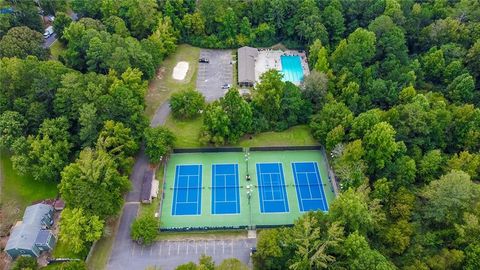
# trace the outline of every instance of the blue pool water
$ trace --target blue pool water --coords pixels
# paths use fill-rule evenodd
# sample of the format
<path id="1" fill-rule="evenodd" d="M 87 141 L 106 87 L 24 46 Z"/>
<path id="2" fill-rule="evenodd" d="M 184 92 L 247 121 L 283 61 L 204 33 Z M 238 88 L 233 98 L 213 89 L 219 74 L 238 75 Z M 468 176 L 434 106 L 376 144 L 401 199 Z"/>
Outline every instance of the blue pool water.
<path id="1" fill-rule="evenodd" d="M 301 64 L 301 60 L 300 56 L 281 56 L 282 70 L 283 77 L 283 81 L 289 81 L 293 83 L 298 83 L 302 81 L 304 76 L 303 71 L 302 65 Z"/>

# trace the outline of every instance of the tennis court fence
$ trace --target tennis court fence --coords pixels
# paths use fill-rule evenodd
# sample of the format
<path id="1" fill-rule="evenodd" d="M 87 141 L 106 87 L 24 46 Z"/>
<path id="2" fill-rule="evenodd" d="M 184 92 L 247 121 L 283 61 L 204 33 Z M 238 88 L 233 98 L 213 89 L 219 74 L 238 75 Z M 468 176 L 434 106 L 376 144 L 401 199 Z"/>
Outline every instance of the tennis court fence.
<path id="1" fill-rule="evenodd" d="M 283 151 L 302 150 L 322 150 L 322 147 L 320 146 L 271 146 L 267 147 L 250 147 L 249 150 L 253 152 L 254 151 Z"/>
<path id="2" fill-rule="evenodd" d="M 204 148 L 175 148 L 173 149 L 173 153 L 207 153 L 226 152 L 243 152 L 243 148 L 239 147 L 217 147 L 219 148 L 213 147 L 208 147 Z"/>

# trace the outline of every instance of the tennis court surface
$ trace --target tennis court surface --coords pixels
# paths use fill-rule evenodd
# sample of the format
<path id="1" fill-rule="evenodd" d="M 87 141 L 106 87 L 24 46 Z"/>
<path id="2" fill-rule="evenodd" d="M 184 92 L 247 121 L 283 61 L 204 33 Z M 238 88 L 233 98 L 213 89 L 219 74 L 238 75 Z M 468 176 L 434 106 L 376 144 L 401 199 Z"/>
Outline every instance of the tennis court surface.
<path id="1" fill-rule="evenodd" d="M 287 212 L 289 211 L 286 191 L 282 165 L 281 163 L 258 163 L 256 164 L 259 193 L 260 204 L 260 208 L 262 213 L 272 213 Z"/>
<path id="2" fill-rule="evenodd" d="M 202 165 L 176 165 L 175 184 L 173 190 L 173 200 L 172 215 L 198 215 L 201 213 L 202 169 Z"/>
<path id="3" fill-rule="evenodd" d="M 328 207 L 325 196 L 323 186 L 320 175 L 318 171 L 318 166 L 316 162 L 293 162 L 292 166 L 296 187 L 297 195 L 300 211 L 305 212 L 303 211 L 317 210 L 328 211 Z"/>
<path id="4" fill-rule="evenodd" d="M 240 212 L 240 202 L 238 172 L 238 164 L 212 164 L 212 171 L 213 172 L 212 179 L 212 214 L 236 214 Z"/>
<path id="5" fill-rule="evenodd" d="M 307 211 L 328 211 L 329 205 L 335 197 L 333 186 L 329 178 L 324 152 L 317 149 L 313 150 L 271 150 L 232 148 L 227 152 L 201 152 L 197 150 L 187 150 L 183 153 L 173 153 L 166 164 L 160 212 L 161 230 L 220 229 L 288 225 L 292 223 Z M 251 180 L 246 180 L 248 174 Z"/>

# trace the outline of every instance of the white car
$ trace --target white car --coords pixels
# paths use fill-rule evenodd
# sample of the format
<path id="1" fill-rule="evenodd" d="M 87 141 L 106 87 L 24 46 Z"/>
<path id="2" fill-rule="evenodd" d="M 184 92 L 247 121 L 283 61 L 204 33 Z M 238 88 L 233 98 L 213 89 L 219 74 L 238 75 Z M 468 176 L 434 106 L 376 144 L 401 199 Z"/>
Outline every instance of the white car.
<path id="1" fill-rule="evenodd" d="M 230 89 L 231 88 L 231 84 L 224 84 L 222 87 L 222 89 Z"/>

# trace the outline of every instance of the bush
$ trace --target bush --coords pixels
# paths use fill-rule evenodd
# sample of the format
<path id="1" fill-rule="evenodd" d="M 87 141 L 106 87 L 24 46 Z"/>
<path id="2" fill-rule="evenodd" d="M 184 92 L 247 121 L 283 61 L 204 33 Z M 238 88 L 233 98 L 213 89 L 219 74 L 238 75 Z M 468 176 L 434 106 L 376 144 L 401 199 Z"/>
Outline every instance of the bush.
<path id="1" fill-rule="evenodd" d="M 151 163 L 156 163 L 160 162 L 161 158 L 171 150 L 173 146 L 175 140 L 175 136 L 171 131 L 166 128 L 162 127 L 156 127 L 154 128 L 147 128 L 145 131 L 145 137 L 146 145 L 145 152 Z"/>
<path id="2" fill-rule="evenodd" d="M 158 219 L 152 216 L 144 216 L 139 218 L 138 218 L 132 223 L 131 230 L 131 235 L 132 239 L 138 242 L 138 243 L 148 245 L 154 242 L 158 233 L 159 228 L 160 224 Z"/>
<path id="3" fill-rule="evenodd" d="M 186 90 L 179 92 L 173 94 L 170 100 L 170 107 L 174 116 L 174 117 L 184 119 L 192 119 L 198 116 L 200 112 L 204 107 L 205 103 L 205 99 L 203 95 L 199 92 L 195 90 L 191 89 L 190 90 Z"/>
<path id="4" fill-rule="evenodd" d="M 36 258 L 25 256 L 20 256 L 14 263 L 11 269 L 14 270 L 26 270 L 24 269 L 34 270 L 38 269 L 38 264 Z"/>

